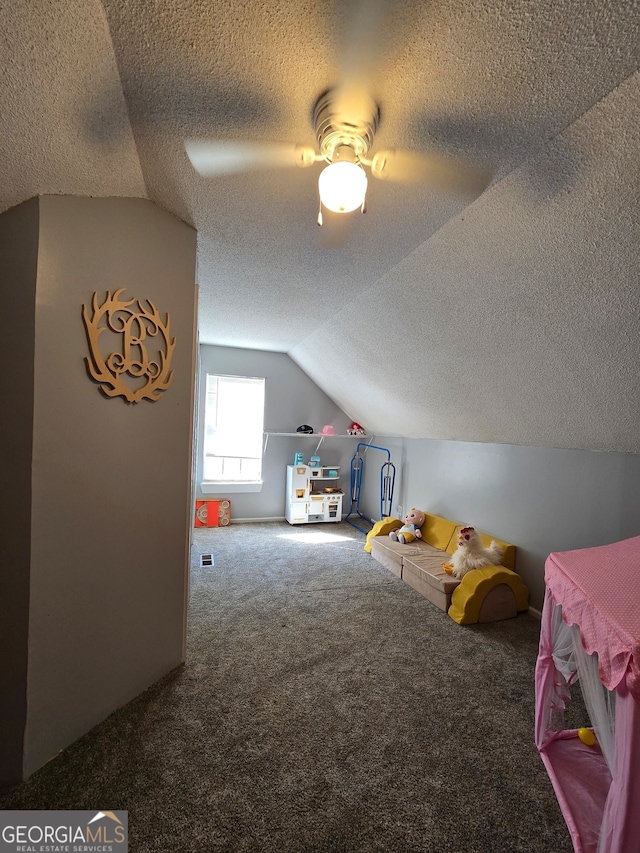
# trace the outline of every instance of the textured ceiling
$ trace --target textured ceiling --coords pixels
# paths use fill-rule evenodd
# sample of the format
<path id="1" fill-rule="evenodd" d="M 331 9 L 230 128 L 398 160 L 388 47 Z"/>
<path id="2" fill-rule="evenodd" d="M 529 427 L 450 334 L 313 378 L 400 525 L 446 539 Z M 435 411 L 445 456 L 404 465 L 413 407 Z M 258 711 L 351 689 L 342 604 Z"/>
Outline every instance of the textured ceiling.
<path id="1" fill-rule="evenodd" d="M 434 0 L 430 2 L 259 2 L 251 0 L 0 0 L 0 64 L 1 68 L 0 210 L 41 193 L 145 196 L 197 227 L 201 341 L 208 343 L 287 351 L 349 415 L 375 433 L 640 452 L 638 200 L 640 9 L 637 0 Z M 268 170 L 204 180 L 193 169 L 184 151 L 185 138 L 203 136 L 224 140 L 315 142 L 309 113 L 318 95 L 338 82 L 355 40 L 350 10 L 383 11 L 368 81 L 382 112 L 373 150 L 396 147 L 464 155 L 493 170 L 493 184 L 471 204 L 428 188 L 370 180 L 367 214 L 344 217 L 345 243 L 328 249 L 326 231 L 316 227 L 318 164 L 310 169 Z"/>

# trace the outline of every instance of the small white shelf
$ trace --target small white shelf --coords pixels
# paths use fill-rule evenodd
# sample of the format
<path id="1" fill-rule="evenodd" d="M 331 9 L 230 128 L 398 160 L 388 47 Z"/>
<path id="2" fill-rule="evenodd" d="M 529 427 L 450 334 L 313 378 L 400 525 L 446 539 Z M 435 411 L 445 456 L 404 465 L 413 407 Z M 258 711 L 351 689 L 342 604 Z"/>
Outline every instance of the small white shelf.
<path id="1" fill-rule="evenodd" d="M 279 437 L 314 438 L 319 440 L 315 450 L 317 452 L 325 439 L 337 438 L 360 439 L 358 440 L 369 439 L 369 443 L 374 436 L 342 434 L 331 434 L 294 432 L 264 431 L 264 439 L 263 454 L 266 450 L 270 436 Z"/>
<path id="2" fill-rule="evenodd" d="M 368 437 L 363 435 L 339 434 L 310 433 L 298 432 L 287 432 L 265 431 L 265 435 L 276 436 L 303 437 L 315 437 L 330 438 L 334 437 L 349 438 L 357 438 Z"/>

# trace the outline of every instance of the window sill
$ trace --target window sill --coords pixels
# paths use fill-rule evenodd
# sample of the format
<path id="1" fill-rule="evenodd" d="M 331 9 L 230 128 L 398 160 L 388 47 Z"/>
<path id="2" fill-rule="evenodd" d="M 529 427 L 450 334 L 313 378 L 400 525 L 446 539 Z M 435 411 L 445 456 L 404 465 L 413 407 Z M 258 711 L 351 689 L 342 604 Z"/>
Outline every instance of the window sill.
<path id="1" fill-rule="evenodd" d="M 200 487 L 202 494 L 211 494 L 222 495 L 244 493 L 260 492 L 263 484 L 261 481 L 253 483 L 229 482 L 203 482 Z"/>

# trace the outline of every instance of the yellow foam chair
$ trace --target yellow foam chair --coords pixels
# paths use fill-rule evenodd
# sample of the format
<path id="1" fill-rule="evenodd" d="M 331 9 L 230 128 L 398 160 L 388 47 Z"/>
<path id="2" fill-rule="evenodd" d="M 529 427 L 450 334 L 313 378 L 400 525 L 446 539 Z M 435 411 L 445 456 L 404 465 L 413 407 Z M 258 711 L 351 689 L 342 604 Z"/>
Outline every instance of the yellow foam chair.
<path id="1" fill-rule="evenodd" d="M 391 517 L 387 517 L 377 521 L 367 535 L 364 549 L 367 553 L 371 553 L 372 548 L 370 543 L 371 537 L 378 536 L 388 535 L 393 530 L 401 526 L 404 522 L 396 518 Z"/>
<path id="2" fill-rule="evenodd" d="M 486 566 L 468 572 L 453 592 L 451 598 L 451 605 L 447 613 L 453 620 L 462 625 L 494 621 L 498 619 L 508 618 L 528 609 L 528 590 L 518 574 L 502 566 Z"/>

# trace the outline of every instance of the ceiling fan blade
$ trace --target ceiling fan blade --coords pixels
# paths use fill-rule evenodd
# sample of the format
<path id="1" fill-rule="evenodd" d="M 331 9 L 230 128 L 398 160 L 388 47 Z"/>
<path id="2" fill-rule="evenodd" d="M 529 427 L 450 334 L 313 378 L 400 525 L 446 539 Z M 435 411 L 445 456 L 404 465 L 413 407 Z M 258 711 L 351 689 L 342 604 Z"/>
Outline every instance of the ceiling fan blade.
<path id="1" fill-rule="evenodd" d="M 296 166 L 305 167 L 315 162 L 316 154 L 313 148 L 287 143 L 215 141 L 211 140 L 192 139 L 185 142 L 185 148 L 195 170 L 205 177 L 213 177 L 238 173 L 263 168 Z"/>
<path id="2" fill-rule="evenodd" d="M 374 176 L 381 179 L 402 182 L 423 182 L 445 192 L 476 196 L 483 192 L 489 184 L 492 178 L 490 171 L 462 159 L 438 155 L 391 149 L 376 153 L 371 161 L 371 171 Z"/>

